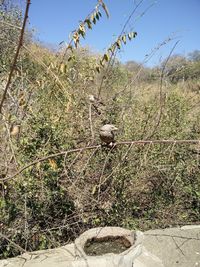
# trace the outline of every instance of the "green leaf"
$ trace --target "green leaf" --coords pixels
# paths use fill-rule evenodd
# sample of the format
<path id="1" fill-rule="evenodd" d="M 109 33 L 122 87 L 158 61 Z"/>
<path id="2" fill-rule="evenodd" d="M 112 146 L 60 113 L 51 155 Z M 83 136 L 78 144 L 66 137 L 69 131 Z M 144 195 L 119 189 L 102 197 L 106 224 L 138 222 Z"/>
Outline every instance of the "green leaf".
<path id="1" fill-rule="evenodd" d="M 137 32 L 132 32 L 128 33 L 128 36 L 129 40 L 130 40 L 136 37 L 137 36 Z"/>
<path id="2" fill-rule="evenodd" d="M 104 67 L 103 59 L 101 59 L 100 62 L 101 66 Z"/>
<path id="3" fill-rule="evenodd" d="M 137 35 L 137 32 L 133 32 L 133 37 L 134 39 Z"/>
<path id="4" fill-rule="evenodd" d="M 100 67 L 98 66 L 96 66 L 96 70 L 99 74 L 100 72 Z"/>
<path id="5" fill-rule="evenodd" d="M 118 49 L 121 49 L 121 40 L 119 38 L 116 42 L 116 45 Z"/>
<path id="6" fill-rule="evenodd" d="M 106 52 L 103 57 L 103 61 L 104 59 L 107 63 L 109 60 L 109 56 Z"/>
<path id="7" fill-rule="evenodd" d="M 96 19 L 99 20 L 99 15 L 97 11 L 96 15 Z"/>
<path id="8" fill-rule="evenodd" d="M 85 28 L 83 31 L 81 27 L 81 30 L 79 27 L 78 34 L 81 35 L 84 39 L 85 37 Z"/>
<path id="9" fill-rule="evenodd" d="M 96 12 L 94 12 L 93 14 L 92 12 L 91 19 L 94 24 L 96 24 L 96 20 L 95 16 Z"/>
<path id="10" fill-rule="evenodd" d="M 75 55 L 70 56 L 67 60 L 69 63 L 71 60 L 75 60 Z"/>
<path id="11" fill-rule="evenodd" d="M 94 17 L 92 21 L 95 25 L 96 23 L 96 18 Z"/>
<path id="12" fill-rule="evenodd" d="M 84 24 L 82 24 L 79 26 L 78 33 L 78 34 L 82 36 L 84 39 L 85 37 L 85 33 L 86 33 Z"/>
<path id="13" fill-rule="evenodd" d="M 124 34 L 121 39 L 122 39 L 123 43 L 126 44 L 126 35 Z"/>
<path id="14" fill-rule="evenodd" d="M 91 19 L 87 19 L 84 21 L 87 25 L 88 29 L 92 29 L 92 24 L 90 20 Z"/>

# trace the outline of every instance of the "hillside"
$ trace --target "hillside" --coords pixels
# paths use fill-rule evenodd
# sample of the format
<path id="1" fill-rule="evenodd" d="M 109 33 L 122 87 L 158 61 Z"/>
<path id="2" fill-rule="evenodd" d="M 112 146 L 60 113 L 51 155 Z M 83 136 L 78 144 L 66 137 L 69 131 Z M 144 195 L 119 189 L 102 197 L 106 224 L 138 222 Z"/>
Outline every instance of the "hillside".
<path id="1" fill-rule="evenodd" d="M 126 41 L 134 41 L 137 36 L 136 32 L 127 33 L 119 37 L 105 54 L 96 54 L 76 42 L 85 34 L 79 27 L 77 39 L 71 41 L 70 47 L 63 46 L 59 51 L 55 51 L 35 41 L 31 31 L 25 31 L 23 44 L 20 50 L 0 115 L 0 224 L 1 228 L 0 239 L 0 250 L 1 258 L 15 256 L 22 252 L 56 247 L 68 243 L 88 228 L 100 226 L 119 226 L 133 229 L 146 230 L 177 225 L 200 223 L 200 147 L 198 141 L 200 137 L 200 64 L 199 51 L 195 51 L 186 57 L 179 55 L 172 55 L 155 68 L 149 68 L 135 62 L 122 63 L 115 58 L 115 54 Z M 15 7 L 7 9 L 1 3 L 0 38 L 0 98 L 2 100 L 18 44 L 23 17 L 20 10 Z M 116 143 L 114 147 L 100 146 L 99 129 L 105 124 L 113 124 L 117 126 Z M 87 26 L 94 22 L 86 21 Z M 105 7 L 101 12 L 107 13 Z"/>

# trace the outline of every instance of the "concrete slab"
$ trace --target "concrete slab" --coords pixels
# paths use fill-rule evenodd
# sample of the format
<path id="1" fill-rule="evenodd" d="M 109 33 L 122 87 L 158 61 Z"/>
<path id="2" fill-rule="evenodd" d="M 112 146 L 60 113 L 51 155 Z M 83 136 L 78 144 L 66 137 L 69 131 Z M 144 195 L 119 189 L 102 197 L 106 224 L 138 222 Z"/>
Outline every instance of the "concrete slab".
<path id="1" fill-rule="evenodd" d="M 200 267 L 200 226 L 192 225 L 194 226 L 186 226 L 179 228 L 170 228 L 162 230 L 154 230 L 148 231 L 144 233 L 145 237 L 143 243 L 146 249 L 153 254 L 162 259 L 163 263 L 165 267 Z"/>
<path id="2" fill-rule="evenodd" d="M 155 260 L 159 258 L 162 262 L 162 266 L 169 267 L 200 267 L 200 225 L 198 226 L 186 226 L 179 228 L 170 228 L 162 230 L 151 230 L 144 233 L 144 239 L 142 242 L 144 252 L 136 260 L 133 266 L 138 267 L 153 267 L 148 260 L 150 254 L 152 258 L 155 256 Z M 3 260 L 0 261 L 0 267 L 68 267 L 77 266 L 78 261 L 80 261 L 81 267 L 88 266 L 85 261 L 77 258 L 75 244 L 70 244 L 62 247 L 49 250 L 37 251 L 24 254 L 15 258 Z M 98 262 L 98 266 L 102 267 L 105 265 Z"/>

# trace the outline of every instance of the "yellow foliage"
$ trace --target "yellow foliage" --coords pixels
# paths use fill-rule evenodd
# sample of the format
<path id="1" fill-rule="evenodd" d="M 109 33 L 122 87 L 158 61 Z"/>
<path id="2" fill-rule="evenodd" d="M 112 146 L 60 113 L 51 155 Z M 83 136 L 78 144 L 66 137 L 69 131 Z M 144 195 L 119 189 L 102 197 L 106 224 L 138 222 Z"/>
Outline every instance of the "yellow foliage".
<path id="1" fill-rule="evenodd" d="M 53 159 L 49 159 L 49 164 L 52 169 L 55 170 L 58 168 L 57 165 L 56 161 Z"/>

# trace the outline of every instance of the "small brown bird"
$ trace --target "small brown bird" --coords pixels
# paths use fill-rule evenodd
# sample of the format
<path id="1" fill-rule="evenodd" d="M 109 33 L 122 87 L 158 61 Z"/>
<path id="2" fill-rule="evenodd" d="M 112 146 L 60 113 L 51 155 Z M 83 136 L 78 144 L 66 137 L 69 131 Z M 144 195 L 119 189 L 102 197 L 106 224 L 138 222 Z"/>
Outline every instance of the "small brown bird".
<path id="1" fill-rule="evenodd" d="M 115 143 L 115 140 L 114 131 L 118 130 L 118 128 L 111 124 L 107 124 L 103 126 L 100 129 L 100 137 L 101 141 L 110 147 L 111 146 L 112 148 L 114 141 Z"/>

